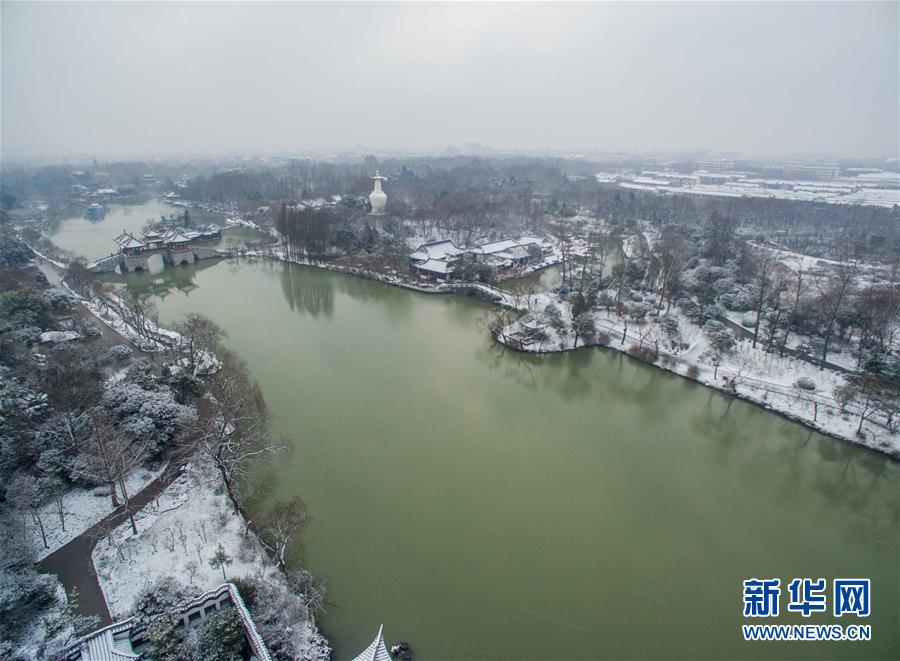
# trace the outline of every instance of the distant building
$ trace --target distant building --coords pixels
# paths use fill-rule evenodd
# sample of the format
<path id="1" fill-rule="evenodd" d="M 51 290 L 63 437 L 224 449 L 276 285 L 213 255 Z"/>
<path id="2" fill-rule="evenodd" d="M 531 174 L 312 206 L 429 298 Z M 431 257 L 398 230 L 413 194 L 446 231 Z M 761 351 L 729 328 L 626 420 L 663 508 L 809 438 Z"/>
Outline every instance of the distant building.
<path id="1" fill-rule="evenodd" d="M 451 239 L 420 244 L 409 256 L 412 268 L 416 270 L 420 275 L 429 279 L 447 279 L 453 271 L 453 263 L 461 258 L 465 251 L 457 247 Z"/>
<path id="2" fill-rule="evenodd" d="M 525 236 L 518 239 L 503 239 L 483 244 L 467 251 L 475 257 L 476 261 L 488 263 L 493 262 L 499 266 L 509 265 L 519 266 L 533 262 L 538 262 L 552 252 L 552 245 L 538 238 Z"/>
<path id="3" fill-rule="evenodd" d="M 96 203 L 92 203 L 87 209 L 85 214 L 88 219 L 102 219 L 105 215 L 105 210 L 103 206 Z"/>
<path id="4" fill-rule="evenodd" d="M 429 259 L 424 262 L 417 262 L 412 265 L 415 270 L 422 276 L 429 279 L 447 280 L 453 271 L 453 263 L 443 260 Z"/>
<path id="5" fill-rule="evenodd" d="M 382 188 L 382 182 L 387 178 L 380 174 L 380 170 L 376 170 L 372 179 L 374 183 L 374 188 L 372 192 L 369 196 L 369 200 L 372 208 L 371 213 L 375 215 L 383 214 L 386 206 L 387 197 Z"/>
<path id="6" fill-rule="evenodd" d="M 712 161 L 701 161 L 696 163 L 696 169 L 703 170 L 709 172 L 719 172 L 730 171 L 734 169 L 734 161 L 722 160 L 714 160 Z"/>
<path id="7" fill-rule="evenodd" d="M 702 171 L 694 172 L 694 175 L 700 184 L 704 184 L 721 185 L 733 180 L 741 178 L 740 175 L 728 174 L 718 172 Z"/>
<path id="8" fill-rule="evenodd" d="M 784 178 L 793 179 L 823 181 L 830 181 L 837 177 L 840 171 L 840 167 L 834 166 L 802 165 L 793 164 L 783 166 L 782 170 Z"/>

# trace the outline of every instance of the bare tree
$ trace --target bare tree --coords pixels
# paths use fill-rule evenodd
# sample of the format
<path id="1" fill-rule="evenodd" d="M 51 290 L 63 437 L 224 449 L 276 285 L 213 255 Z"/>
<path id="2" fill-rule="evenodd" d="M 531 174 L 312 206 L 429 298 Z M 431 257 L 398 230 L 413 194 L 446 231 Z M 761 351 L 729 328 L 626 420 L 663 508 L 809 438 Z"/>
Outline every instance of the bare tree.
<path id="1" fill-rule="evenodd" d="M 11 481 L 9 486 L 8 495 L 15 507 L 22 512 L 27 514 L 32 521 L 39 529 L 45 550 L 50 549 L 42 513 L 42 508 L 50 498 L 46 482 L 40 478 L 24 473 L 18 473 Z"/>
<path id="2" fill-rule="evenodd" d="M 285 568 L 285 558 L 288 547 L 292 539 L 301 532 L 308 522 L 309 518 L 305 504 L 299 496 L 295 496 L 289 500 L 277 502 L 272 506 L 261 527 L 261 541 L 272 551 L 281 567 Z"/>
<path id="3" fill-rule="evenodd" d="M 782 319 L 784 312 L 784 295 L 790 285 L 789 279 L 787 275 L 788 271 L 779 265 L 775 269 L 769 296 L 768 297 L 769 305 L 766 310 L 766 334 L 765 345 L 767 353 L 774 351 L 777 334 L 782 327 Z"/>
<path id="4" fill-rule="evenodd" d="M 897 320 L 900 315 L 900 291 L 892 284 L 887 285 L 871 283 L 860 292 L 855 304 L 856 315 L 859 323 L 859 356 L 857 366 L 862 364 L 867 345 L 883 354 L 889 351 L 893 342 L 893 335 Z"/>
<path id="5" fill-rule="evenodd" d="M 763 306 L 766 300 L 770 285 L 772 273 L 777 263 L 774 252 L 763 249 L 755 254 L 754 265 L 754 284 L 756 296 L 756 303 L 755 307 L 756 315 L 753 332 L 752 347 L 756 348 L 761 320 L 763 315 Z"/>
<path id="6" fill-rule="evenodd" d="M 658 279 L 659 301 L 655 316 L 659 317 L 662 309 L 663 302 L 667 301 L 667 314 L 671 306 L 672 300 L 678 292 L 681 275 L 685 268 L 689 254 L 689 247 L 682 228 L 672 225 L 668 225 L 662 230 L 658 244 L 659 275 Z"/>
<path id="7" fill-rule="evenodd" d="M 804 266 L 804 260 L 801 259 L 796 273 L 795 284 L 791 297 L 791 307 L 786 324 L 785 331 L 780 344 L 779 356 L 783 358 L 789 336 L 796 323 L 797 318 L 802 299 L 806 292 L 807 286 L 804 280 L 805 273 Z"/>
<path id="8" fill-rule="evenodd" d="M 566 222 L 563 221 L 554 223 L 551 227 L 551 234 L 556 239 L 560 254 L 560 266 L 563 284 L 567 285 L 571 285 L 572 275 L 572 245 L 573 237 L 569 226 Z"/>
<path id="9" fill-rule="evenodd" d="M 173 329 L 181 335 L 182 339 L 177 348 L 184 353 L 188 360 L 188 366 L 192 374 L 196 375 L 202 358 L 211 356 L 227 333 L 209 318 L 196 313 L 188 313 L 183 320 L 174 324 Z"/>
<path id="10" fill-rule="evenodd" d="M 235 482 L 243 476 L 251 463 L 264 456 L 277 454 L 283 447 L 270 441 L 267 431 L 268 415 L 258 384 L 251 379 L 245 364 L 236 354 L 222 347 L 217 347 L 217 355 L 220 365 L 219 369 L 207 378 L 208 394 L 197 402 L 199 414 L 195 428 L 194 438 L 197 445 L 212 461 L 221 474 L 232 498 L 236 498 Z"/>
<path id="11" fill-rule="evenodd" d="M 833 337 L 835 323 L 845 304 L 847 297 L 858 272 L 858 263 L 854 260 L 842 260 L 839 264 L 835 275 L 827 279 L 824 285 L 819 288 L 820 293 L 818 303 L 823 316 L 824 324 L 822 331 L 823 343 L 822 354 L 820 360 L 820 368 L 824 368 L 827 358 L 828 350 Z"/>
<path id="12" fill-rule="evenodd" d="M 288 573 L 288 583 L 294 592 L 301 594 L 309 616 L 325 611 L 327 592 L 327 582 L 318 580 L 309 572 L 303 569 L 293 570 Z"/>
<path id="13" fill-rule="evenodd" d="M 130 495 L 127 488 L 126 480 L 129 474 L 144 464 L 154 439 L 152 432 L 138 436 L 121 432 L 112 419 L 93 408 L 88 414 L 91 424 L 91 433 L 77 444 L 78 460 L 69 467 L 73 473 L 90 481 L 109 485 L 111 498 L 114 506 L 118 506 L 117 487 L 129 517 L 133 533 L 137 534 L 138 530 L 130 504 Z"/>

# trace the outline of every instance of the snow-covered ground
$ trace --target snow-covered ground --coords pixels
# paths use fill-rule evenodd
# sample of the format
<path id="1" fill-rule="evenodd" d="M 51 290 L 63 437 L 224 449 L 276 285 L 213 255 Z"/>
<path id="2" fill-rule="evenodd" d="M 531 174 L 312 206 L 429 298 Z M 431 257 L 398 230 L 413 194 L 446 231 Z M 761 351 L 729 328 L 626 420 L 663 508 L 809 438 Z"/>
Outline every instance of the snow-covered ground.
<path id="1" fill-rule="evenodd" d="M 81 300 L 90 312 L 105 324 L 127 338 L 139 348 L 145 351 L 162 351 L 167 347 L 161 342 L 149 339 L 140 334 L 126 322 L 116 310 L 99 299 L 88 300 Z M 181 337 L 178 333 L 159 327 L 151 320 L 147 320 L 148 328 L 153 335 L 164 336 L 174 341 L 180 341 Z"/>
<path id="2" fill-rule="evenodd" d="M 230 227 L 246 227 L 251 229 L 260 230 L 260 228 L 258 224 L 252 221 L 240 218 L 241 217 L 230 217 L 225 219 L 226 225 Z"/>
<path id="3" fill-rule="evenodd" d="M 286 588 L 284 578 L 252 532 L 248 534 L 244 520 L 234 509 L 217 472 L 203 460 L 189 465 L 156 500 L 145 507 L 136 517 L 138 534 L 134 535 L 129 521 L 115 529 L 109 537 L 98 541 L 93 554 L 94 566 L 110 612 L 114 618 L 122 617 L 132 609 L 136 599 L 146 587 L 164 577 L 174 577 L 199 594 L 223 584 L 222 569 L 210 567 L 209 560 L 221 545 L 233 561 L 224 568 L 226 581 L 240 576 L 262 575 Z M 324 642 L 312 621 L 299 621 L 293 624 L 294 635 L 307 642 L 311 658 L 319 658 Z"/>
<path id="4" fill-rule="evenodd" d="M 193 463 L 156 500 L 142 509 L 135 517 L 139 535 L 133 535 L 130 522 L 126 521 L 108 537 L 99 541 L 92 557 L 111 613 L 115 617 L 122 616 L 132 608 L 136 597 L 150 584 L 165 576 L 178 576 L 199 593 L 216 587 L 223 582 L 222 570 L 209 567 L 209 560 L 221 543 L 234 562 L 225 568 L 226 578 L 251 574 L 261 569 L 268 574 L 277 571 L 253 535 L 245 536 L 245 528 L 239 515 L 233 515 L 233 507 L 217 474 L 203 463 Z"/>
<path id="5" fill-rule="evenodd" d="M 45 548 L 38 525 L 29 517 L 26 523 L 27 531 L 35 553 L 34 558 L 36 562 L 48 556 L 111 513 L 114 509 L 107 485 L 90 489 L 80 488 L 68 491 L 63 497 L 63 503 L 65 530 L 62 529 L 56 501 L 52 501 L 41 508 L 41 515 L 47 538 L 49 548 Z M 165 466 L 161 466 L 154 470 L 142 468 L 132 472 L 125 481 L 129 496 L 134 496 L 161 473 Z"/>
<path id="6" fill-rule="evenodd" d="M 738 341 L 734 349 L 722 356 L 717 371 L 711 360 L 709 343 L 702 330 L 673 308 L 669 315 L 678 319 L 679 342 L 687 347 L 671 349 L 660 325 L 649 323 L 638 325 L 630 320 L 623 343 L 624 320 L 609 311 L 592 311 L 597 332 L 609 335 L 607 347 L 625 352 L 641 344 L 655 351 L 655 341 L 660 343 L 660 357 L 655 366 L 688 377 L 704 384 L 756 403 L 830 435 L 880 451 L 900 458 L 900 435 L 891 433 L 885 428 L 868 420 L 863 424 L 864 436 L 858 436 L 859 415 L 857 405 L 849 404 L 844 413 L 833 396 L 834 387 L 845 384 L 844 375 L 830 370 L 820 370 L 814 365 L 795 358 L 767 354 L 760 348 L 752 348 L 749 341 Z M 558 352 L 586 346 L 581 338 L 576 345 L 572 324 L 571 306 L 566 302 L 560 302 L 554 294 L 542 294 L 532 298 L 531 313 L 504 327 L 497 337 L 500 342 L 527 352 Z M 561 321 L 559 330 L 550 325 L 545 310 L 551 302 L 559 309 Z M 815 383 L 815 390 L 810 391 L 797 387 L 798 380 L 804 377 Z M 547 336 L 542 340 L 529 340 L 529 332 L 541 327 Z"/>

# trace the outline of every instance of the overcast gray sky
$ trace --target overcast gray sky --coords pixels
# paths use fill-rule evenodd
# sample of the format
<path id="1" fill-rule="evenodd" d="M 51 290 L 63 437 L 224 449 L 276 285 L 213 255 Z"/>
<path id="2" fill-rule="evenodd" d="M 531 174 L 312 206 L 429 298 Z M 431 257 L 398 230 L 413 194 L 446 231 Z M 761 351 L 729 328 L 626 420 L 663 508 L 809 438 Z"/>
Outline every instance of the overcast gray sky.
<path id="1" fill-rule="evenodd" d="M 370 148 L 429 149 L 474 142 L 499 148 L 625 151 L 701 149 L 767 156 L 802 152 L 865 156 L 897 156 L 899 115 L 898 3 L 811 3 L 471 4 L 55 3 L 41 4 L 2 2 L 2 151 L 8 156 L 68 153 L 106 155 L 255 151 L 336 150 L 363 146 Z"/>

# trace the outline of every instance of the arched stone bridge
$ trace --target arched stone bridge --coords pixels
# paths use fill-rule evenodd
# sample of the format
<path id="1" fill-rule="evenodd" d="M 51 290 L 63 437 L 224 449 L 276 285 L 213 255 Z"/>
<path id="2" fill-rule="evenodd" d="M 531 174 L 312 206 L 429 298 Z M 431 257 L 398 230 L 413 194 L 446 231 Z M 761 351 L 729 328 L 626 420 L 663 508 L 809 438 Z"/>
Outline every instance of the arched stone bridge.
<path id="1" fill-rule="evenodd" d="M 153 249 L 148 249 L 136 254 L 128 254 L 124 252 L 118 252 L 97 261 L 87 267 L 91 271 L 95 273 L 114 273 L 119 266 L 123 272 L 149 271 L 149 260 L 155 255 L 160 255 L 166 266 L 188 265 L 202 259 L 226 257 L 232 253 L 205 246 L 195 245 L 190 245 L 184 248 L 177 250 L 165 246 Z"/>

